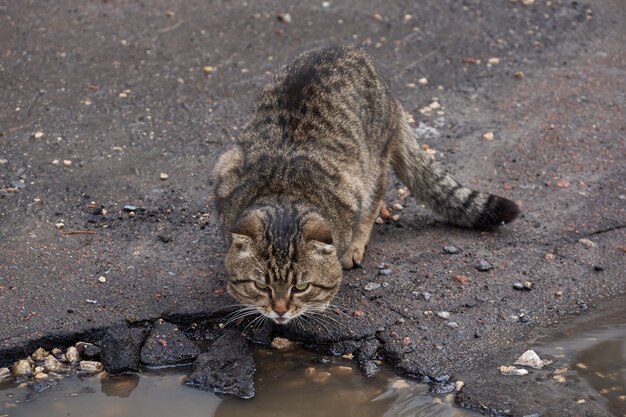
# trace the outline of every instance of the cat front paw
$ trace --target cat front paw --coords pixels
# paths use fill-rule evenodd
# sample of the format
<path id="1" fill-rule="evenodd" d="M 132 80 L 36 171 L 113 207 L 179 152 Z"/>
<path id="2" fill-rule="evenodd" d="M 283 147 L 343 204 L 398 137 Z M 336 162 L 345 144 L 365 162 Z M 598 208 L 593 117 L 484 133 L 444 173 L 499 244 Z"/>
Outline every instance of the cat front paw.
<path id="1" fill-rule="evenodd" d="M 351 246 L 344 254 L 340 260 L 342 265 L 343 269 L 348 270 L 360 266 L 363 261 L 364 257 L 364 248 L 355 248 Z"/>

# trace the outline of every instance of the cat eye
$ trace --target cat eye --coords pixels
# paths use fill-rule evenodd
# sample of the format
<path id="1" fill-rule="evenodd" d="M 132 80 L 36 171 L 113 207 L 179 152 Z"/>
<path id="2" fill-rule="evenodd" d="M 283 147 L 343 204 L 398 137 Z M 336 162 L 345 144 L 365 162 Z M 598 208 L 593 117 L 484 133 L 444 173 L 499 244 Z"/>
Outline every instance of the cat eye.
<path id="1" fill-rule="evenodd" d="M 254 281 L 255 286 L 260 290 L 266 290 L 268 289 L 268 285 L 264 283 L 258 281 Z"/>
<path id="2" fill-rule="evenodd" d="M 309 286 L 309 283 L 298 283 L 291 289 L 297 292 L 302 292 L 306 290 Z"/>

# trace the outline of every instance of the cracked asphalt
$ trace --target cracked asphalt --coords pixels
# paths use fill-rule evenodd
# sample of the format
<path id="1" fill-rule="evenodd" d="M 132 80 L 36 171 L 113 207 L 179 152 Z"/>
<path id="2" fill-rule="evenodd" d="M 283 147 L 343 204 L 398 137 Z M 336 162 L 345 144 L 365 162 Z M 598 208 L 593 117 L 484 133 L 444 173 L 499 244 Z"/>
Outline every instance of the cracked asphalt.
<path id="1" fill-rule="evenodd" d="M 434 379 L 446 375 L 466 381 L 465 406 L 511 410 L 510 415 L 609 415 L 599 400 L 577 405 L 572 398 L 587 388 L 534 380 L 519 385 L 498 375 L 496 368 L 528 349 L 537 338 L 624 308 L 626 239 L 626 116 L 626 4 L 619 0 L 533 2 L 437 1 L 331 1 L 326 8 L 321 2 L 237 1 L 66 1 L 0 2 L 0 243 L 0 366 L 42 345 L 64 344 L 81 338 L 96 341 L 110 325 L 166 317 L 180 324 L 198 320 L 233 302 L 224 292 L 223 245 L 212 201 L 210 171 L 219 154 L 229 148 L 248 114 L 255 93 L 278 68 L 303 49 L 328 43 L 353 43 L 368 51 L 416 124 L 436 129 L 420 138 L 462 183 L 519 201 L 523 214 L 518 221 L 493 233 L 448 228 L 411 198 L 399 199 L 393 180 L 387 194 L 387 203 L 403 202 L 400 220 L 375 227 L 363 268 L 348 272 L 336 303 L 348 312 L 338 325 L 309 329 L 273 329 L 313 345 L 378 338 L 387 361 L 401 373 Z M 513 282 L 532 281 L 531 291 L 514 291 Z M 494 265 L 491 271 L 480 272 L 474 267 L 481 258 Z M 461 252 L 453 255 L 441 253 L 444 245 L 455 245 Z M 387 263 L 392 275 L 377 275 L 380 263 Z M 382 284 L 377 290 L 364 290 L 369 282 Z M 435 315 L 443 310 L 451 314 L 447 321 Z M 468 278 L 464 285 L 452 278 L 460 274 Z M 495 133 L 492 141 L 482 139 L 485 132 Z M 434 100 L 443 107 L 425 110 Z M 290 23 L 276 18 L 289 12 Z"/>

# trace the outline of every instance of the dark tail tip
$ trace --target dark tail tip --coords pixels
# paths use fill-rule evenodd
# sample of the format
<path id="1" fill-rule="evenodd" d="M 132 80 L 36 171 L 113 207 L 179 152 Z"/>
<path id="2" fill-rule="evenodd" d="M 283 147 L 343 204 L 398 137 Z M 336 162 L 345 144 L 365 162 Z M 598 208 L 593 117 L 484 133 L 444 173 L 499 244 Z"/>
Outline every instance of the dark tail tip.
<path id="1" fill-rule="evenodd" d="M 486 204 L 485 205 L 481 214 L 473 226 L 479 229 L 489 229 L 506 223 L 510 223 L 518 217 L 520 210 L 516 203 L 508 199 L 493 195 L 490 195 Z"/>

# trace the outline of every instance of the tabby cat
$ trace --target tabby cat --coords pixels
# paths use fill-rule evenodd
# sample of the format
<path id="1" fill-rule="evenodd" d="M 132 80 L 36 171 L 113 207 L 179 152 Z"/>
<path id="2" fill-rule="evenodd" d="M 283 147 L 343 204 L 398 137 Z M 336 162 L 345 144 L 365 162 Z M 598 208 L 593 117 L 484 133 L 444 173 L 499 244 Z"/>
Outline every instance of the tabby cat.
<path id="1" fill-rule="evenodd" d="M 229 247 L 225 262 L 228 279 L 228 291 L 235 299 L 279 323 L 286 323 L 303 314 L 323 311 L 338 291 L 342 278 L 342 270 L 361 264 L 374 222 L 381 208 L 390 165 L 415 198 L 424 203 L 450 223 L 457 226 L 484 229 L 510 222 L 520 213 L 517 205 L 508 199 L 472 190 L 458 183 L 418 145 L 403 109 L 378 74 L 366 53 L 357 48 L 332 46 L 306 51 L 279 72 L 259 94 L 255 109 L 241 133 L 236 146 L 222 155 L 214 168 L 216 203 L 222 227 Z"/>

